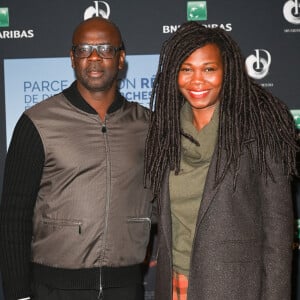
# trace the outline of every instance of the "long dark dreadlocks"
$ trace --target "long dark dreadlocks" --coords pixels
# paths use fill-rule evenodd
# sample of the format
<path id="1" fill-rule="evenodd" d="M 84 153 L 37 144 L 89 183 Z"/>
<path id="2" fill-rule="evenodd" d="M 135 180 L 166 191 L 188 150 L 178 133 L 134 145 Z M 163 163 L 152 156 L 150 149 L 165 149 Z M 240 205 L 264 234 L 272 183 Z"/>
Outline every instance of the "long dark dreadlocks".
<path id="1" fill-rule="evenodd" d="M 244 66 L 244 61 L 239 46 L 224 30 L 206 28 L 196 22 L 187 22 L 182 25 L 173 36 L 163 44 L 160 56 L 159 65 L 150 102 L 150 106 L 152 110 L 151 121 L 146 143 L 145 160 L 145 183 L 148 182 L 152 188 L 155 196 L 160 191 L 163 174 L 167 167 L 174 171 L 178 174 L 180 166 L 181 148 L 181 135 L 188 137 L 180 128 L 180 110 L 185 100 L 178 90 L 177 83 L 177 77 L 181 65 L 188 56 L 197 49 L 211 43 L 217 44 L 222 55 L 224 72 L 221 96 L 217 152 L 216 184 L 222 181 L 229 168 L 233 168 L 236 176 L 243 147 L 249 141 L 256 141 L 255 161 L 253 162 L 258 169 L 267 176 L 272 176 L 266 160 L 266 153 L 268 148 L 273 159 L 283 162 L 286 175 L 291 176 L 297 173 L 296 166 L 296 155 L 297 149 L 295 126 L 292 118 L 286 106 L 275 97 L 257 84 L 248 76 Z M 221 168 L 221 157 L 225 151 L 225 163 Z"/>

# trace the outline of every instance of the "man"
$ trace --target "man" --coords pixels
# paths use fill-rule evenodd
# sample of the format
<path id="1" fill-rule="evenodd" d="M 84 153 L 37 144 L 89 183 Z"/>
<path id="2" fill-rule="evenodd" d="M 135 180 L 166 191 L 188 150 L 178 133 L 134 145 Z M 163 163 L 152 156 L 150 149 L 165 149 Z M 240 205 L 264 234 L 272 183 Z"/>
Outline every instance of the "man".
<path id="1" fill-rule="evenodd" d="M 117 90 L 117 74 L 124 67 L 125 53 L 120 32 L 114 24 L 107 20 L 96 17 L 82 22 L 74 31 L 70 56 L 77 80 L 68 88 L 61 93 L 41 102 L 25 112 L 17 123 L 7 155 L 0 215 L 0 227 L 1 239 L 0 254 L 5 300 L 28 299 L 55 300 L 60 299 L 84 300 L 91 299 L 124 299 L 128 300 L 143 299 L 141 264 L 144 259 L 149 236 L 151 208 L 151 193 L 143 188 L 143 161 L 144 143 L 147 131 L 149 111 L 138 104 L 125 100 Z"/>

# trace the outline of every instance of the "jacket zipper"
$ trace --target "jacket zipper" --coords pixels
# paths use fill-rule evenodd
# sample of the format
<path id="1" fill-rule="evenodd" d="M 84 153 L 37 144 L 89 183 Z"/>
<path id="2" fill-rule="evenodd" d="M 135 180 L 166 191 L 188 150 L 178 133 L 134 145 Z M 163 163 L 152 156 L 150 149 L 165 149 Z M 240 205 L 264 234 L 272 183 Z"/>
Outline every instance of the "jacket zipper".
<path id="1" fill-rule="evenodd" d="M 100 281 L 99 287 L 99 291 L 98 298 L 99 300 L 103 299 L 103 294 L 102 279 L 102 269 L 100 266 L 99 273 L 100 277 L 99 278 L 99 283 Z"/>
<path id="2" fill-rule="evenodd" d="M 110 174 L 111 170 L 110 165 L 109 148 L 107 135 L 106 118 L 105 119 L 103 124 L 102 122 L 102 126 L 101 130 L 103 134 L 104 138 L 106 153 L 106 162 L 107 166 L 106 177 L 106 188 L 107 192 L 106 199 L 107 199 L 105 207 L 105 223 L 103 241 L 103 245 L 102 254 L 100 258 L 101 259 L 103 259 L 105 250 L 106 239 L 107 235 L 108 214 L 108 213 L 110 205 Z M 102 267 L 100 267 L 99 272 L 99 290 L 98 299 L 103 299 L 103 295 L 102 274 Z"/>

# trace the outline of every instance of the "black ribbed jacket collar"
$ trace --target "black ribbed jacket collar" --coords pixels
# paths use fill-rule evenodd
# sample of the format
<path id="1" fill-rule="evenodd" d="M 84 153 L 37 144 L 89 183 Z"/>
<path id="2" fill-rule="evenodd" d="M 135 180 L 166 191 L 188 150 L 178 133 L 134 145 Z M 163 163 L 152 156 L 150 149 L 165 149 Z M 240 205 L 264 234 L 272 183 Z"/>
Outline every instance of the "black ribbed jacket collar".
<path id="1" fill-rule="evenodd" d="M 76 81 L 74 81 L 71 85 L 71 86 L 64 90 L 63 91 L 64 96 L 76 107 L 88 113 L 93 114 L 97 114 L 97 113 L 85 100 L 81 95 L 78 90 L 77 88 Z M 117 110 L 121 107 L 124 100 L 123 96 L 117 91 L 115 100 L 114 101 L 109 108 L 107 112 L 109 114 Z"/>

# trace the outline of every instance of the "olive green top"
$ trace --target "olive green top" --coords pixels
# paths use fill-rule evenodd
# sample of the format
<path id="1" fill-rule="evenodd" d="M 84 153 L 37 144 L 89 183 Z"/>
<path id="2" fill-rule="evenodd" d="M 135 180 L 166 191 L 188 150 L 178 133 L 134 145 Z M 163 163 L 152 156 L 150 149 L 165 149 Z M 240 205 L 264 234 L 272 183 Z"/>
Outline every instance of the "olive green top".
<path id="1" fill-rule="evenodd" d="M 172 221 L 173 263 L 173 269 L 182 274 L 188 276 L 190 267 L 190 259 L 195 229 L 196 222 L 203 192 L 208 169 L 211 161 L 217 139 L 219 107 L 217 107 L 210 122 L 198 132 L 192 123 L 193 117 L 191 107 L 187 101 L 181 110 L 181 127 L 185 133 L 192 135 L 194 139 L 198 141 L 201 146 L 198 146 L 182 136 L 181 141 L 182 148 L 181 153 L 180 173 L 176 176 L 173 171 L 170 174 L 169 181 Z"/>

